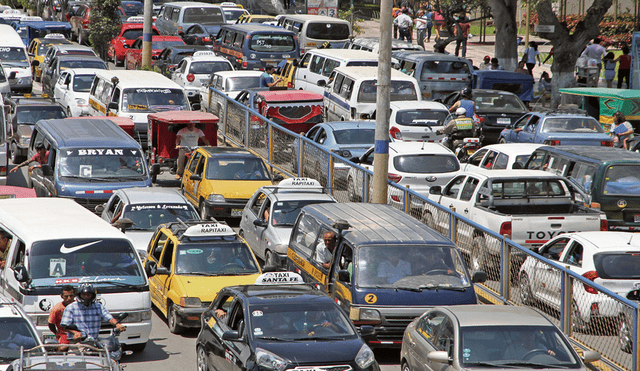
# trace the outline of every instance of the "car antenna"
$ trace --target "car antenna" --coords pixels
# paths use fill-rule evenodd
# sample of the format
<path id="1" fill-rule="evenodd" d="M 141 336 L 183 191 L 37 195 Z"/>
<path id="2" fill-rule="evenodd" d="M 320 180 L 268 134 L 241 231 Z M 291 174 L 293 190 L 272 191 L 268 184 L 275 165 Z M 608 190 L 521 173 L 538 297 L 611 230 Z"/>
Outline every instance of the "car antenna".
<path id="1" fill-rule="evenodd" d="M 423 143 L 421 149 L 421 151 L 424 150 L 424 144 L 427 142 L 423 140 L 422 143 Z"/>
<path id="2" fill-rule="evenodd" d="M 633 234 L 631 234 L 628 242 L 627 245 L 631 245 L 632 237 L 633 239 Z"/>

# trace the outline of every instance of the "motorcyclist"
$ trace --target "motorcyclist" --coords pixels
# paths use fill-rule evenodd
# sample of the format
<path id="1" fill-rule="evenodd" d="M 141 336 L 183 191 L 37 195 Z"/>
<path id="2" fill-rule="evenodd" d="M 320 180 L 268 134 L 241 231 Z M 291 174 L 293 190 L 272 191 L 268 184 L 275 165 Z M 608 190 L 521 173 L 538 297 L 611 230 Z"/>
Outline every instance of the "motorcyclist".
<path id="1" fill-rule="evenodd" d="M 450 113 L 454 113 L 459 108 L 464 108 L 466 111 L 466 117 L 473 119 L 476 109 L 475 104 L 472 99 L 472 92 L 471 88 L 467 87 L 461 91 L 461 98 L 450 107 L 449 110 Z"/>
<path id="2" fill-rule="evenodd" d="M 119 323 L 102 304 L 96 301 L 97 293 L 93 285 L 89 283 L 82 283 L 77 290 L 77 300 L 66 307 L 63 314 L 61 322 L 61 326 L 67 329 L 69 338 L 71 343 L 79 341 L 83 338 L 89 336 L 97 340 L 99 335 L 100 326 L 103 321 L 107 321 L 121 331 L 125 331 L 126 327 Z M 78 330 L 68 328 L 71 325 L 75 325 Z"/>
<path id="3" fill-rule="evenodd" d="M 455 112 L 457 117 L 449 122 L 443 129 L 436 132 L 439 135 L 443 133 L 447 135 L 446 145 L 453 150 L 454 146 L 454 141 L 470 137 L 476 136 L 476 126 L 473 120 L 466 116 L 467 112 L 465 108 L 460 107 Z"/>

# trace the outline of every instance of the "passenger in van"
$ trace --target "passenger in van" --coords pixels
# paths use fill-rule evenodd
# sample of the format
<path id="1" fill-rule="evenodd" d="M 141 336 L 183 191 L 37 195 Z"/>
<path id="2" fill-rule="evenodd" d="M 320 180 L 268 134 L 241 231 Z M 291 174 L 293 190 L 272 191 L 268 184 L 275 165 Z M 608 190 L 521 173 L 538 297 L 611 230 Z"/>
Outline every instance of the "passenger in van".
<path id="1" fill-rule="evenodd" d="M 3 230 L 0 230 L 0 269 L 4 269 L 6 263 L 6 259 L 10 244 L 10 242 L 12 235 L 7 232 Z"/>
<path id="2" fill-rule="evenodd" d="M 412 274 L 410 262 L 400 259 L 401 251 L 394 249 L 389 249 L 387 256 L 388 259 L 379 264 L 377 272 L 378 272 L 378 278 L 382 279 L 385 283 L 392 284 L 407 276 L 411 276 Z"/>
<path id="3" fill-rule="evenodd" d="M 329 269 L 331 260 L 336 243 L 336 237 L 334 232 L 330 231 L 323 234 L 323 240 L 318 242 L 314 258 L 316 261 L 322 264 L 323 268 Z"/>
<path id="4" fill-rule="evenodd" d="M 36 162 L 39 164 L 28 167 L 31 172 L 35 167 L 41 168 L 43 164 L 47 164 L 48 160 L 49 152 L 43 143 L 38 143 L 35 147 L 37 153 L 31 158 L 27 160 L 13 168 L 10 172 L 14 172 L 19 168 L 27 165 L 32 162 Z"/>
<path id="5" fill-rule="evenodd" d="M 263 88 L 268 88 L 278 85 L 276 84 L 282 80 L 282 79 L 283 78 L 279 77 L 275 80 L 273 79 L 272 75 L 275 71 L 275 70 L 274 66 L 270 65 L 269 65 L 265 67 L 265 72 L 262 73 L 260 77 L 260 87 Z"/>

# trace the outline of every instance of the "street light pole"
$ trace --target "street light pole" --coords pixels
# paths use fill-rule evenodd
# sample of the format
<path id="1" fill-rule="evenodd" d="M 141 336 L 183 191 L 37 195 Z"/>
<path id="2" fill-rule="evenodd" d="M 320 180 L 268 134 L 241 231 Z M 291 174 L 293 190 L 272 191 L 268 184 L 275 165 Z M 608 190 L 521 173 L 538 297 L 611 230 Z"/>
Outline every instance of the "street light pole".
<path id="1" fill-rule="evenodd" d="M 152 59 L 152 30 L 153 0 L 144 0 L 144 12 L 143 35 L 142 62 L 142 67 L 150 68 Z"/>

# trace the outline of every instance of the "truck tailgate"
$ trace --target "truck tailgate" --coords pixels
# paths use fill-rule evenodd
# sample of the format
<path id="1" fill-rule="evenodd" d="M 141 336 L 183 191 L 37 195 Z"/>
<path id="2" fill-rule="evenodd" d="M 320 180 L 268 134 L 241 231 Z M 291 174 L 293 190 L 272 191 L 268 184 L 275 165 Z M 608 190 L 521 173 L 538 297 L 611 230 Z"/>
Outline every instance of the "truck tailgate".
<path id="1" fill-rule="evenodd" d="M 587 231 L 601 231 L 601 218 L 604 219 L 604 215 L 590 214 L 571 214 L 549 215 L 538 215 L 512 216 L 512 240 L 528 248 L 539 246 L 561 233 Z"/>

